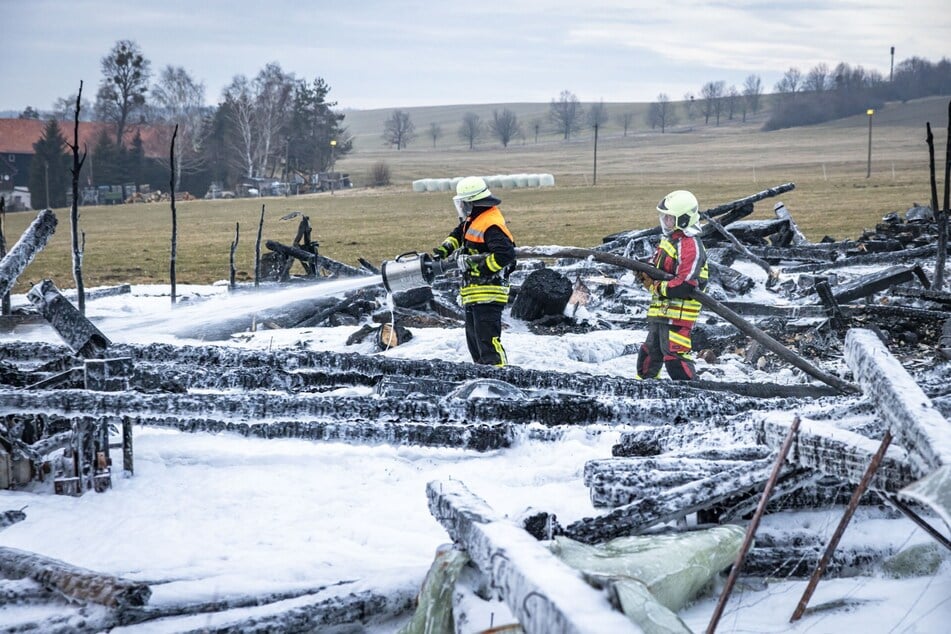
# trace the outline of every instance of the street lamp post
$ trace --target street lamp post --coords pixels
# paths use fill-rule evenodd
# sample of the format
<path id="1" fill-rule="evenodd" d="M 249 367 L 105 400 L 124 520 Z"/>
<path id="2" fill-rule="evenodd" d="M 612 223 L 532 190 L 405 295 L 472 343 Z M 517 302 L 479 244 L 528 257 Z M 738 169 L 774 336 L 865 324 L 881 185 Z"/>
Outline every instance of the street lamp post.
<path id="1" fill-rule="evenodd" d="M 331 151 L 330 173 L 331 183 L 331 195 L 333 195 L 335 187 L 336 176 L 334 172 L 335 162 L 335 149 L 337 142 L 334 138 L 330 141 Z"/>
<path id="2" fill-rule="evenodd" d="M 867 174 L 866 178 L 870 178 L 871 168 L 872 135 L 872 121 L 874 110 L 870 108 L 866 113 L 868 117 L 868 151 L 867 170 Z"/>

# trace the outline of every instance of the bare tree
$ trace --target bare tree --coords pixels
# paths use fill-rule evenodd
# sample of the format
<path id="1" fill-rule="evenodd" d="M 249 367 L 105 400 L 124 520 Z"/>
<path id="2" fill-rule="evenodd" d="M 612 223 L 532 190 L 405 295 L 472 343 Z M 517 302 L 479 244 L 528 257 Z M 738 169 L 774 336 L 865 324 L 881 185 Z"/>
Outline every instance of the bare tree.
<path id="1" fill-rule="evenodd" d="M 432 140 L 433 148 L 435 148 L 437 140 L 442 137 L 443 133 L 442 127 L 436 123 L 432 122 L 429 127 L 428 135 Z"/>
<path id="2" fill-rule="evenodd" d="M 77 295 L 77 307 L 81 314 L 85 316 L 85 290 L 82 266 L 85 244 L 85 234 L 79 230 L 79 176 L 87 155 L 84 148 L 80 159 L 79 142 L 79 125 L 82 100 L 82 90 L 83 84 L 80 80 L 79 90 L 76 97 L 75 104 L 73 134 L 73 142 L 69 146 L 72 152 L 72 196 L 70 217 L 73 273 Z"/>
<path id="3" fill-rule="evenodd" d="M 720 116 L 722 108 L 722 100 L 725 88 L 725 81 L 715 81 L 704 84 L 701 90 L 702 106 L 702 113 L 704 116 L 705 124 L 709 124 L 709 120 L 711 116 L 715 116 L 716 120 L 716 125 L 719 125 Z"/>
<path id="4" fill-rule="evenodd" d="M 562 133 L 565 140 L 570 139 L 571 134 L 580 130 L 582 118 L 584 114 L 583 108 L 574 94 L 567 90 L 563 90 L 560 94 L 559 98 L 551 100 L 549 116 L 556 128 Z"/>
<path id="5" fill-rule="evenodd" d="M 692 92 L 688 91 L 683 96 L 685 114 L 688 122 L 693 121 L 696 115 L 697 110 L 696 105 L 696 100 L 695 96 Z"/>
<path id="6" fill-rule="evenodd" d="M 72 117 L 76 101 L 77 94 L 68 95 L 70 96 L 57 98 L 51 106 L 51 115 L 56 119 L 61 121 L 69 119 Z M 81 121 L 87 121 L 92 120 L 92 115 L 93 109 L 88 99 L 83 98 L 81 105 Z"/>
<path id="7" fill-rule="evenodd" d="M 655 101 L 649 107 L 647 116 L 649 125 L 653 128 L 660 127 L 662 133 L 665 133 L 667 127 L 676 125 L 678 118 L 676 114 L 675 106 L 665 93 L 660 93 Z"/>
<path id="8" fill-rule="evenodd" d="M 462 123 L 457 133 L 461 139 L 467 141 L 471 150 L 482 135 L 483 131 L 483 125 L 479 116 L 473 112 L 469 112 L 464 115 Z"/>
<path id="9" fill-rule="evenodd" d="M 388 145 L 395 145 L 398 151 L 404 148 L 415 138 L 415 126 L 411 120 L 409 113 L 400 109 L 393 111 L 390 117 L 385 121 L 384 126 L 383 138 Z"/>
<path id="10" fill-rule="evenodd" d="M 538 138 L 540 131 L 542 127 L 542 120 L 538 118 L 534 118 L 531 123 L 531 127 L 534 135 L 534 143 L 537 144 L 538 142 Z"/>
<path id="11" fill-rule="evenodd" d="M 278 139 L 291 111 L 291 101 L 295 82 L 293 75 L 285 74 L 277 63 L 270 63 L 251 82 L 243 75 L 235 76 L 224 92 L 226 115 L 236 132 L 231 141 L 235 158 L 233 163 L 248 177 L 261 177 L 276 169 L 277 155 L 285 149 Z"/>
<path id="12" fill-rule="evenodd" d="M 591 105 L 586 114 L 586 121 L 589 127 L 594 128 L 602 128 L 609 121 L 609 114 L 606 106 L 602 100 L 601 100 Z"/>
<path id="13" fill-rule="evenodd" d="M 180 187 L 182 173 L 193 173 L 203 165 L 202 141 L 203 135 L 204 83 L 194 81 L 184 68 L 168 65 L 160 73 L 158 83 L 151 89 L 155 105 L 155 119 L 169 124 L 167 129 L 170 133 L 172 126 L 178 126 L 178 151 L 175 155 L 176 165 L 171 166 L 176 177 L 175 186 Z"/>
<path id="14" fill-rule="evenodd" d="M 801 73 L 797 68 L 791 67 L 784 74 L 782 79 L 775 84 L 775 91 L 781 95 L 788 95 L 793 96 L 800 90 L 801 77 Z"/>
<path id="15" fill-rule="evenodd" d="M 103 77 L 97 94 L 96 109 L 99 119 L 114 122 L 116 126 L 116 144 L 123 147 L 123 138 L 128 121 L 133 114 L 144 109 L 150 71 L 150 63 L 142 54 L 137 44 L 130 40 L 120 40 L 114 46 L 110 53 L 101 59 L 101 69 Z"/>
<path id="16" fill-rule="evenodd" d="M 743 119 L 745 123 L 747 109 L 754 115 L 758 113 L 761 106 L 762 84 L 761 78 L 757 75 L 752 74 L 745 78 L 743 92 L 744 102 Z"/>
<path id="17" fill-rule="evenodd" d="M 277 63 L 273 62 L 266 65 L 255 78 L 254 83 L 256 101 L 258 142 L 256 154 L 260 173 L 273 176 L 277 166 L 276 155 L 280 149 L 278 141 L 289 116 L 295 81 L 293 74 L 285 73 Z"/>
<path id="18" fill-rule="evenodd" d="M 501 112 L 497 110 L 493 110 L 493 119 L 489 124 L 489 131 L 495 137 L 506 147 L 512 139 L 521 135 L 521 126 L 515 113 L 506 107 Z"/>
<path id="19" fill-rule="evenodd" d="M 229 144 L 232 150 L 229 155 L 233 164 L 247 177 L 257 177 L 254 151 L 255 147 L 256 109 L 250 83 L 244 75 L 239 75 L 234 77 L 231 83 L 224 91 L 225 102 L 223 106 L 229 123 L 233 126 L 235 134 L 229 137 Z"/>
<path id="20" fill-rule="evenodd" d="M 810 70 L 802 84 L 802 90 L 805 92 L 821 93 L 826 91 L 829 87 L 829 82 L 830 72 L 828 66 L 824 63 L 819 63 Z"/>
<path id="21" fill-rule="evenodd" d="M 728 119 L 732 121 L 739 105 L 740 95 L 738 90 L 735 85 L 731 85 L 727 91 L 726 100 Z"/>
<path id="22" fill-rule="evenodd" d="M 616 116 L 616 121 L 623 129 L 623 136 L 627 136 L 630 128 L 633 122 L 634 117 L 634 113 L 630 112 L 625 112 Z"/>

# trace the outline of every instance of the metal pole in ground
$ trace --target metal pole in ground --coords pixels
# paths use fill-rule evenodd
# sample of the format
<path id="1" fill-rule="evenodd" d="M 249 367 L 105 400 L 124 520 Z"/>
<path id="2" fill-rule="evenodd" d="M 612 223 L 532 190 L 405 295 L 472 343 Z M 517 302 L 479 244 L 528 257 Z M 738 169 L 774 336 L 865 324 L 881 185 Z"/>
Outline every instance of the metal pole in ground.
<path id="1" fill-rule="evenodd" d="M 887 429 L 878 450 L 871 461 L 859 484 L 854 491 L 851 499 L 842 518 L 814 572 L 800 601 L 789 621 L 794 623 L 802 616 L 814 591 L 832 556 L 858 504 L 860 499 L 867 489 L 872 477 L 878 468 L 892 439 L 891 433 Z"/>
<path id="2" fill-rule="evenodd" d="M 706 632 L 708 634 L 714 633 L 739 574 L 744 560 L 749 550 L 752 546 L 753 538 L 763 515 L 775 484 L 787 455 L 794 439 L 797 435 L 801 419 L 796 415 L 777 456 L 770 476 L 767 482 L 757 508 L 748 526 L 744 541 L 731 570 Z"/>

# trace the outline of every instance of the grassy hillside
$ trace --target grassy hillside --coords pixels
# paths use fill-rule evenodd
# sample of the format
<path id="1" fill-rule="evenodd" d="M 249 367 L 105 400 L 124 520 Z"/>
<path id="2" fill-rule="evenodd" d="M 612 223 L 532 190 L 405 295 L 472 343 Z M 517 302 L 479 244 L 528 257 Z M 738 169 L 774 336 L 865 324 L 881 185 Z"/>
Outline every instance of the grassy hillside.
<path id="1" fill-rule="evenodd" d="M 557 138 L 521 141 L 506 148 L 487 142 L 470 151 L 454 138 L 451 146 L 433 148 L 421 140 L 400 152 L 373 142 L 372 114 L 381 123 L 390 111 L 351 113 L 346 120 L 360 137 L 355 154 L 337 162 L 338 169 L 352 174 L 355 189 L 300 197 L 179 202 L 178 282 L 205 283 L 227 278 L 230 245 L 239 223 L 241 235 L 236 257 L 242 280 L 253 275 L 254 241 L 262 205 L 266 209 L 263 239 L 291 243 L 297 223 L 279 218 L 290 211 L 301 210 L 310 217 L 323 254 L 354 265 L 361 256 L 376 263 L 410 250 L 430 250 L 451 228 L 455 219 L 448 192 L 413 193 L 410 182 L 422 178 L 519 173 L 552 173 L 555 187 L 496 190 L 518 244 L 592 246 L 609 233 L 656 224 L 655 204 L 668 191 L 684 187 L 696 193 L 703 207 L 715 206 L 785 182 L 796 183 L 796 189 L 782 197 L 806 235 L 815 241 L 826 235 L 839 239 L 857 236 L 888 212 L 905 210 L 915 202 L 927 204 L 930 197 L 925 122 L 933 124 L 939 161 L 945 154 L 948 98 L 889 104 L 873 119 L 872 174 L 867 179 L 868 121 L 865 115 L 807 128 L 762 132 L 758 123 L 684 127 L 665 135 L 640 128 L 623 137 L 622 130 L 606 126 L 599 138 L 596 186 L 594 182 L 593 140 L 587 131 L 567 143 Z M 81 208 L 80 227 L 86 238 L 84 267 L 86 286 L 131 282 L 168 283 L 171 218 L 168 203 Z M 47 277 L 63 288 L 72 288 L 69 210 L 58 210 L 60 225 L 52 241 L 17 282 L 16 293 Z M 443 128 L 477 106 L 409 109 L 419 129 L 426 125 L 422 112 L 447 122 Z M 381 160 L 391 168 L 393 185 L 375 190 L 362 187 L 371 166 Z M 35 217 L 34 212 L 7 215 L 8 248 Z M 548 104 L 504 104 L 520 112 L 547 112 Z M 755 217 L 771 217 L 772 200 L 757 204 Z"/>

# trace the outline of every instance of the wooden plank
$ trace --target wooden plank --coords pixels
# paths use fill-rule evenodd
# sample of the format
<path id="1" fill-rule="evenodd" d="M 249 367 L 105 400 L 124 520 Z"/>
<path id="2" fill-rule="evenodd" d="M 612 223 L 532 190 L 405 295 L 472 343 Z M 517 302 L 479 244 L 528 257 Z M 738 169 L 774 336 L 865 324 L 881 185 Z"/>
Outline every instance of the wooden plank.
<path id="1" fill-rule="evenodd" d="M 635 535 L 657 524 L 677 519 L 694 512 L 708 508 L 753 489 L 762 488 L 772 472 L 772 460 L 768 458 L 740 465 L 709 477 L 669 489 L 651 498 L 645 498 L 617 508 L 605 515 L 578 520 L 565 528 L 565 534 L 572 538 L 585 543 L 592 543 L 624 535 Z"/>
<path id="2" fill-rule="evenodd" d="M 850 329 L 845 338 L 845 357 L 857 380 L 898 441 L 907 451 L 912 465 L 917 471 L 919 476 L 923 476 L 943 466 L 951 465 L 951 425 L 935 407 L 929 398 L 876 335 L 868 329 Z"/>
<path id="3" fill-rule="evenodd" d="M 0 546 L 0 572 L 6 577 L 13 579 L 28 577 L 46 586 L 51 587 L 72 598 L 96 603 L 112 607 L 141 606 L 146 604 L 151 594 L 150 588 L 145 584 L 125 580 L 79 567 L 34 553 Z"/>
<path id="4" fill-rule="evenodd" d="M 877 450 L 878 442 L 860 434 L 819 421 L 802 419 L 798 435 L 788 460 L 797 466 L 817 470 L 825 474 L 856 484 L 860 482 L 869 462 Z M 908 462 L 907 453 L 900 447 L 892 446 L 870 483 L 870 488 L 880 491 L 895 492 L 914 481 L 916 475 Z M 794 415 L 786 412 L 769 412 L 754 416 L 757 425 L 761 428 L 764 441 L 769 447 L 778 448 L 789 429 Z"/>
<path id="5" fill-rule="evenodd" d="M 473 494 L 458 480 L 430 481 L 426 487 L 430 511 L 454 540 L 466 549 L 474 564 L 490 579 L 527 634 L 610 633 L 639 632 L 639 628 L 611 606 L 607 596 L 588 585 L 577 571 L 563 563 L 522 528 L 498 516 L 484 501 Z"/>
<path id="6" fill-rule="evenodd" d="M 46 209 L 41 211 L 10 250 L 0 261 L 0 296 L 6 295 L 13 287 L 20 274 L 24 271 L 52 237 L 57 225 L 57 219 L 52 209 Z"/>

